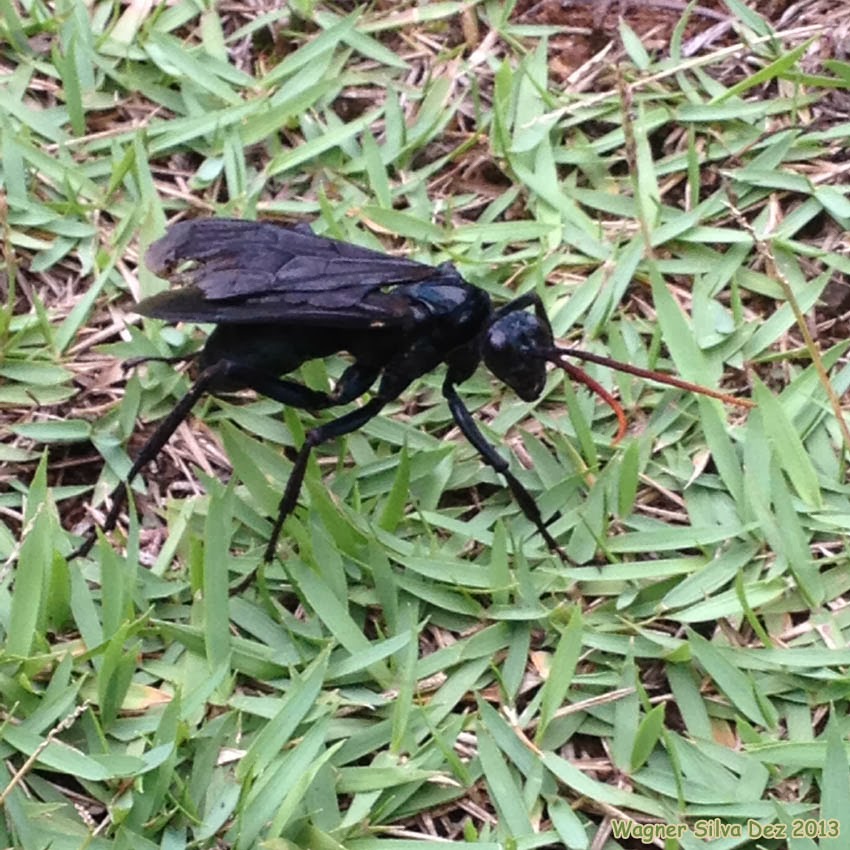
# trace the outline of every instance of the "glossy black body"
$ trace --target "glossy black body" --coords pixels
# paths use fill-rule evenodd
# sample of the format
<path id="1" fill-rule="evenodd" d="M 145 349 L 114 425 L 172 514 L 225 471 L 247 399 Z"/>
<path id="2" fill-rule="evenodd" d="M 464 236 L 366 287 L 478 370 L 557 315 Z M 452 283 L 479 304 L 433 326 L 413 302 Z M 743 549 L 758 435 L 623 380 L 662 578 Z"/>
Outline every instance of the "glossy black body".
<path id="1" fill-rule="evenodd" d="M 144 315 L 168 320 L 218 323 L 201 353 L 202 369 L 224 359 L 276 376 L 290 373 L 307 360 L 347 351 L 362 370 L 371 369 L 381 376 L 381 393 L 396 398 L 413 380 L 447 362 L 457 383 L 473 373 L 482 357 L 483 334 L 494 318 L 489 295 L 465 281 L 450 264 L 434 267 L 315 235 L 303 224 L 289 229 L 271 223 L 223 219 L 203 219 L 178 223 L 149 250 L 146 260 L 153 271 L 186 284 L 141 301 L 135 309 Z M 546 375 L 542 360 L 533 362 L 540 376 Z M 186 272 L 174 274 L 186 260 L 193 264 Z"/>
<path id="2" fill-rule="evenodd" d="M 491 370 L 528 402 L 540 396 L 545 380 L 545 358 L 539 354 L 553 345 L 550 325 L 537 296 L 523 296 L 495 310 L 486 292 L 466 282 L 450 264 L 434 267 L 318 236 L 303 224 L 289 229 L 271 223 L 223 219 L 205 219 L 178 223 L 150 248 L 145 260 L 152 271 L 182 285 L 142 301 L 135 309 L 144 315 L 166 320 L 216 323 L 199 357 L 200 373 L 195 384 L 143 447 L 128 476 L 128 482 L 156 455 L 201 395 L 248 388 L 300 409 L 319 410 L 350 402 L 371 390 L 373 395 L 363 405 L 308 432 L 284 494 L 265 555 L 270 560 L 285 517 L 294 509 L 312 447 L 359 428 L 422 375 L 446 364 L 443 392 L 456 422 L 487 464 L 503 475 L 522 510 L 553 549 L 561 551 L 547 529 L 532 497 L 508 469 L 508 464 L 483 436 L 455 390 L 485 360 Z M 353 360 L 331 393 L 319 392 L 284 378 L 306 361 L 346 351 Z M 103 526 L 107 531 L 116 525 L 126 491 L 124 484 L 113 492 L 114 503 Z M 89 551 L 90 540 L 77 553 Z"/>

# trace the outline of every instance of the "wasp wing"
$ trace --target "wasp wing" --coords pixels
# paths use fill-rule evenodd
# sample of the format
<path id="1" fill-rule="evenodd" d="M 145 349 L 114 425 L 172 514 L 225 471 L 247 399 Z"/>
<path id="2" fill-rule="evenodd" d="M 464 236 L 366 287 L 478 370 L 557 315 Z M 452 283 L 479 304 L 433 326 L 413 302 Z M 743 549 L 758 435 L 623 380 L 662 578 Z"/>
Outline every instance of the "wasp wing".
<path id="1" fill-rule="evenodd" d="M 177 223 L 148 250 L 145 261 L 154 273 L 171 278 L 185 285 L 144 300 L 136 307 L 140 313 L 172 321 L 227 322 L 233 323 L 298 322 L 329 326 L 402 325 L 413 319 L 411 301 L 402 294 L 391 291 L 393 286 L 458 275 L 450 266 L 436 268 L 411 260 L 392 256 L 341 241 L 315 235 L 305 224 L 289 228 L 270 223 L 227 219 L 200 219 Z"/>

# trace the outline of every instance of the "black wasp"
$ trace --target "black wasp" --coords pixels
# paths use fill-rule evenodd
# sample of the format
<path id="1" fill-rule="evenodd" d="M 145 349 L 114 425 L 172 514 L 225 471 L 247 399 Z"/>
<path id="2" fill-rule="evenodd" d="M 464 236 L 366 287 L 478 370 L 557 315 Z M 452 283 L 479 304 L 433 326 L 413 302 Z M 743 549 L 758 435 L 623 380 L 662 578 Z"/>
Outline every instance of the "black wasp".
<path id="1" fill-rule="evenodd" d="M 148 250 L 145 260 L 151 271 L 183 285 L 141 301 L 136 312 L 171 322 L 185 321 L 217 324 L 198 356 L 199 374 L 193 386 L 157 428 L 135 459 L 125 482 L 115 488 L 103 530 L 114 529 L 126 498 L 127 485 L 158 453 L 204 393 L 227 393 L 247 388 L 296 408 L 315 411 L 349 403 L 378 385 L 364 405 L 310 430 L 296 458 L 264 556 L 271 561 L 284 520 L 294 510 L 312 448 L 362 427 L 417 379 L 442 364 L 447 365 L 442 391 L 456 424 L 488 465 L 503 476 L 522 511 L 553 550 L 562 554 L 530 493 L 510 471 L 508 463 L 484 437 L 457 392 L 457 386 L 469 378 L 481 361 L 524 401 L 534 401 L 544 389 L 547 361 L 556 363 L 597 392 L 616 410 L 623 431 L 624 419 L 621 408 L 598 384 L 563 358 L 577 356 L 741 404 L 725 394 L 572 349 L 556 348 L 550 323 L 538 295 L 527 293 L 494 310 L 489 294 L 465 281 L 449 262 L 435 267 L 313 234 L 307 224 L 285 227 L 272 223 L 225 219 L 201 219 L 177 223 Z M 281 377 L 310 360 L 345 351 L 354 358 L 330 393 L 316 391 Z M 95 542 L 92 534 L 74 554 L 84 556 Z"/>

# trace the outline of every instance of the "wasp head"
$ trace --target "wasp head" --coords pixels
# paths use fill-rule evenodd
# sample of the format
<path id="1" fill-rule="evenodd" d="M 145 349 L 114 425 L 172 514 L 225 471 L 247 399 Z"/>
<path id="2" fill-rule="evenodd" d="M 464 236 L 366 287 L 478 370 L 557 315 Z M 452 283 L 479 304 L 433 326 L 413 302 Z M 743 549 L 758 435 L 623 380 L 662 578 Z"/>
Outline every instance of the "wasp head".
<path id="1" fill-rule="evenodd" d="M 521 311 L 514 311 L 498 317 L 486 331 L 482 347 L 482 353 L 485 364 L 495 376 L 512 388 L 523 401 L 533 401 L 542 393 L 546 378 L 546 364 L 545 353 L 553 348 L 553 338 L 551 330 L 537 315 Z"/>

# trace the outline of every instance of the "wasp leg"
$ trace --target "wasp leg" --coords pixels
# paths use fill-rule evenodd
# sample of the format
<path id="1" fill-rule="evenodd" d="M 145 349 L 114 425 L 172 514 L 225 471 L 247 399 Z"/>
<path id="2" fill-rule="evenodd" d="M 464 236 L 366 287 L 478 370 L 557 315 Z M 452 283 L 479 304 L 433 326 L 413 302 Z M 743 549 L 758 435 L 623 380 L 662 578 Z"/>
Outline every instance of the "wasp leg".
<path id="1" fill-rule="evenodd" d="M 278 514 L 265 551 L 264 559 L 267 563 L 272 560 L 280 533 L 285 520 L 295 508 L 306 470 L 307 463 L 313 448 L 329 440 L 355 431 L 377 415 L 388 401 L 378 395 L 361 407 L 339 418 L 312 429 L 307 433 L 304 444 L 300 450 L 279 505 Z"/>
<path id="2" fill-rule="evenodd" d="M 343 373 L 330 396 L 334 404 L 345 404 L 364 394 L 374 383 L 381 371 L 380 367 L 365 366 L 355 362 L 348 367 Z"/>
<path id="3" fill-rule="evenodd" d="M 198 400 L 206 393 L 220 391 L 225 387 L 229 389 L 248 388 L 291 407 L 314 410 L 322 409 L 341 403 L 335 396 L 307 388 L 295 382 L 276 378 L 256 369 L 228 360 L 220 360 L 202 371 L 188 392 L 162 421 L 139 452 L 125 480 L 115 487 L 110 496 L 112 505 L 102 526 L 104 533 L 114 529 L 127 499 L 129 485 L 144 466 L 155 458 L 179 426 L 187 417 Z M 339 382 L 344 385 L 346 400 L 350 400 L 365 391 L 369 387 L 360 388 L 367 377 L 365 371 L 354 372 L 346 382 L 345 375 L 355 367 L 351 366 Z M 87 555 L 95 542 L 96 534 L 93 529 L 81 545 L 69 556 L 69 560 Z"/>
<path id="4" fill-rule="evenodd" d="M 149 461 L 153 460 L 177 428 L 188 416 L 192 408 L 202 395 L 207 392 L 227 373 L 227 363 L 223 361 L 209 367 L 202 372 L 191 388 L 164 420 L 160 424 L 142 448 L 131 467 L 126 479 L 115 487 L 111 494 L 112 505 L 102 526 L 104 532 L 110 531 L 115 527 L 127 497 L 129 485 L 138 473 Z M 96 533 L 93 528 L 82 544 L 70 554 L 69 560 L 86 556 L 91 549 L 96 539 Z"/>
<path id="5" fill-rule="evenodd" d="M 563 558 L 567 557 L 563 550 L 549 532 L 537 505 L 533 497 L 510 471 L 508 461 L 502 457 L 483 435 L 459 396 L 454 385 L 448 381 L 443 384 L 443 394 L 447 401 L 454 420 L 464 435 L 477 451 L 487 465 L 503 476 L 517 503 L 528 520 L 532 522 L 549 547 Z"/>
<path id="6" fill-rule="evenodd" d="M 540 296 L 536 292 L 531 292 L 517 297 L 494 311 L 494 321 L 510 313 L 525 309 L 530 306 L 534 307 L 535 314 L 542 324 L 551 331 L 551 324 Z"/>

